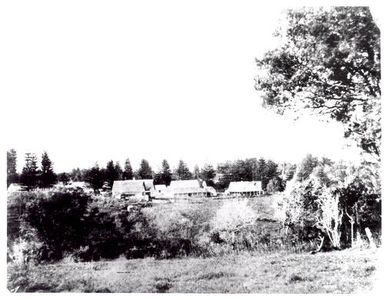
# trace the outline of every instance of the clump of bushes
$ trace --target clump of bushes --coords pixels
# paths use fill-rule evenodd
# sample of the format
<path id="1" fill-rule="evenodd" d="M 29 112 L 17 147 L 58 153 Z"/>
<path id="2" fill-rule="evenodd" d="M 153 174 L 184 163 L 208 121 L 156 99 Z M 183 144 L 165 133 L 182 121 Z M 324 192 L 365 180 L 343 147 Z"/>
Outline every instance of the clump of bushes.
<path id="1" fill-rule="evenodd" d="M 21 257 L 28 261 L 55 261 L 70 257 L 73 261 L 86 261 L 117 258 L 122 255 L 128 258 L 141 258 L 145 257 L 170 258 L 189 255 L 202 256 L 219 255 L 240 250 L 265 250 L 280 249 L 291 242 L 284 238 L 279 223 L 259 216 L 253 206 L 246 200 L 211 201 L 197 204 L 183 203 L 139 208 L 128 211 L 124 206 L 124 202 L 114 203 L 105 198 L 92 196 L 78 191 L 24 192 L 8 198 L 8 239 L 9 259 L 16 262 L 16 257 Z"/>

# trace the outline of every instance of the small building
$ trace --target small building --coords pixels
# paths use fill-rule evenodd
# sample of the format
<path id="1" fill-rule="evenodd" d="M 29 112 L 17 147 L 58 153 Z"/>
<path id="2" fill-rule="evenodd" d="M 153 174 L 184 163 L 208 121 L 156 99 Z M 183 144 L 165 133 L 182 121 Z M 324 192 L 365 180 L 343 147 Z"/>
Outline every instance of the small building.
<path id="1" fill-rule="evenodd" d="M 154 189 L 153 181 L 152 179 L 148 180 L 144 180 L 120 180 L 114 181 L 112 188 L 112 196 L 115 198 L 136 198 L 142 200 L 149 200 L 151 191 L 155 190 Z"/>
<path id="2" fill-rule="evenodd" d="M 262 186 L 261 181 L 242 181 L 238 182 L 230 182 L 229 188 L 225 191 L 225 195 L 247 196 L 255 196 L 263 194 Z"/>
<path id="3" fill-rule="evenodd" d="M 212 192 L 208 189 L 205 181 L 201 181 L 196 179 L 192 180 L 185 180 L 171 181 L 169 188 L 174 198 L 181 197 L 208 197 L 212 195 Z"/>

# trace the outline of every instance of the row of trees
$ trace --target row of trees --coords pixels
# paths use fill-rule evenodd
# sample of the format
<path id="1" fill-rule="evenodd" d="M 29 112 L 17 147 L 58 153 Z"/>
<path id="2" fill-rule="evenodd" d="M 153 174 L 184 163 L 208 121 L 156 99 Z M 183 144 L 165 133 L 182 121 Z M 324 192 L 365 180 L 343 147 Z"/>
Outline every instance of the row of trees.
<path id="1" fill-rule="evenodd" d="M 17 164 L 17 155 L 16 150 L 12 149 L 7 152 L 7 183 L 8 187 L 11 183 L 20 183 L 28 188 L 33 188 L 37 187 L 46 188 L 51 186 L 57 182 L 57 176 L 53 169 L 53 165 L 46 151 L 43 153 L 41 159 L 41 165 L 39 169 L 36 155 L 31 153 L 26 153 L 25 160 L 25 164 L 20 175 L 19 173 L 18 175 L 16 166 Z"/>
<path id="2" fill-rule="evenodd" d="M 217 168 L 210 164 L 205 164 L 201 169 L 196 165 L 192 173 L 186 163 L 181 159 L 176 168 L 172 170 L 167 160 L 162 161 L 160 171 L 154 172 L 147 160 L 143 159 L 138 170 L 133 171 L 129 159 L 126 159 L 123 170 L 120 166 L 118 162 L 108 161 L 106 168 L 101 168 L 97 165 L 89 169 L 73 169 L 71 173 L 67 174 L 67 178 L 77 181 L 84 181 L 89 182 L 94 189 L 100 189 L 106 181 L 111 188 L 114 180 L 145 179 L 153 179 L 155 184 L 163 184 L 168 186 L 172 180 L 181 180 L 200 179 L 205 180 L 208 186 L 212 186 L 220 190 L 226 189 L 231 181 L 240 181 L 261 180 L 263 189 L 271 192 L 284 190 L 284 181 L 282 178 L 277 164 L 270 160 L 269 161 L 253 159 L 240 160 L 219 164 Z"/>
<path id="3" fill-rule="evenodd" d="M 38 168 L 37 157 L 33 154 L 27 153 L 25 159 L 25 165 L 21 174 L 19 175 L 16 170 L 16 163 L 17 155 L 14 149 L 7 152 L 8 168 L 8 185 L 15 182 L 19 182 L 29 188 L 42 187 L 48 187 L 59 181 L 67 184 L 70 180 L 75 181 L 83 181 L 87 182 L 96 190 L 101 189 L 105 184 L 111 188 L 115 180 L 145 179 L 153 179 L 155 184 L 162 184 L 169 185 L 172 180 L 177 180 L 202 179 L 209 185 L 221 190 L 226 189 L 231 181 L 242 181 L 261 180 L 263 189 L 271 192 L 283 190 L 285 181 L 277 164 L 270 160 L 260 159 L 250 159 L 240 160 L 219 164 L 217 168 L 210 164 L 206 164 L 200 169 L 197 165 L 191 173 L 186 163 L 181 159 L 176 168 L 172 170 L 167 160 L 163 160 L 159 172 L 154 172 L 147 160 L 143 159 L 140 164 L 139 169 L 134 171 L 128 158 L 122 168 L 118 162 L 108 161 L 106 167 L 102 168 L 97 164 L 88 169 L 74 169 L 69 173 L 62 173 L 56 174 L 53 170 L 52 163 L 46 152 L 43 152 L 40 169 Z"/>

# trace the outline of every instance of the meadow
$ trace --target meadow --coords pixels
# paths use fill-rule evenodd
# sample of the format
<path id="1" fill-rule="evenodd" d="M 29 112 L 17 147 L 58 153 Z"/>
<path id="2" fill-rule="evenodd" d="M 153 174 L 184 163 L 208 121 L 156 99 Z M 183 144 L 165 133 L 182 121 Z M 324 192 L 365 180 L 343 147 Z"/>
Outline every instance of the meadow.
<path id="1" fill-rule="evenodd" d="M 122 257 L 111 261 L 85 262 L 62 261 L 54 264 L 43 264 L 26 268 L 21 268 L 15 265 L 9 264 L 8 269 L 8 289 L 15 292 L 126 292 L 149 293 L 167 292 L 172 293 L 347 293 L 368 291 L 372 289 L 375 277 L 378 258 L 377 252 L 372 250 L 353 250 L 348 250 L 320 253 L 315 254 L 278 252 L 274 253 L 249 253 L 245 252 L 209 258 L 189 257 L 157 260 L 153 258 L 137 259 L 127 259 Z"/>
<path id="2" fill-rule="evenodd" d="M 39 194 L 33 192 L 9 198 L 8 207 L 8 289 L 13 292 L 134 292 L 143 293 L 164 292 L 187 293 L 348 293 L 371 289 L 377 264 L 377 252 L 364 247 L 311 254 L 317 245 L 310 240 L 300 240 L 295 232 L 286 231 L 277 219 L 277 196 L 266 196 L 247 199 L 213 199 L 191 203 L 186 201 L 142 207 L 128 211 L 123 202 L 106 197 L 90 197 L 76 193 Z"/>

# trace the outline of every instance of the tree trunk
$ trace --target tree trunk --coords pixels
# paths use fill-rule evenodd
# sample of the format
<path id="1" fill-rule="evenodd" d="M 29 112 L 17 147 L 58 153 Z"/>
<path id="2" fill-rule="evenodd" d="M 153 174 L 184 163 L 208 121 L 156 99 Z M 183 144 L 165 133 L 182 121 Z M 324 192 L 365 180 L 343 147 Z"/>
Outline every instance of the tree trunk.
<path id="1" fill-rule="evenodd" d="M 376 247 L 376 246 L 373 239 L 372 234 L 369 228 L 367 226 L 365 229 L 365 232 L 368 238 L 369 242 L 370 248 L 375 249 Z"/>

